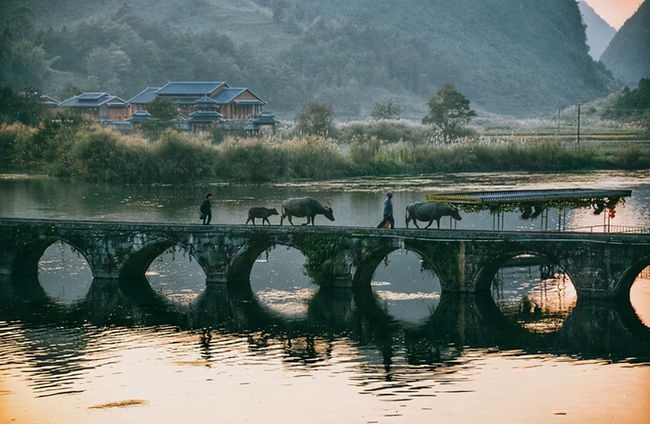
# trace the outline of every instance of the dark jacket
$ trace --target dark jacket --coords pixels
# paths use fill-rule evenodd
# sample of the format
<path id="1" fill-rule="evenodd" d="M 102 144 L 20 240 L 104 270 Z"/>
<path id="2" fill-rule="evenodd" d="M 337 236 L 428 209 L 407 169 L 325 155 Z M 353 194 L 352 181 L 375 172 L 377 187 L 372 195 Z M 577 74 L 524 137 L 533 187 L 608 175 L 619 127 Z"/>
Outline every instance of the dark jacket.
<path id="1" fill-rule="evenodd" d="M 210 200 L 206 199 L 207 200 L 204 200 L 200 207 L 200 211 L 201 213 L 206 215 L 211 212 L 211 207 L 212 205 Z"/>

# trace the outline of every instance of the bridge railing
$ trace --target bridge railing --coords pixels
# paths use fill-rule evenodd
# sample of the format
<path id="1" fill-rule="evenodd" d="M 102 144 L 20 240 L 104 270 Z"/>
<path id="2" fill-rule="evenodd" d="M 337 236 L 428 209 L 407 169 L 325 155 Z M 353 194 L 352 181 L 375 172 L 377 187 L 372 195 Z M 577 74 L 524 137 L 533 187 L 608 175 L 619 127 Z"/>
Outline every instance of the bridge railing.
<path id="1" fill-rule="evenodd" d="M 591 232 L 614 233 L 639 234 L 650 234 L 650 227 L 628 226 L 605 224 L 603 225 L 597 225 L 577 227 L 569 227 L 565 228 L 565 231 L 586 231 Z"/>

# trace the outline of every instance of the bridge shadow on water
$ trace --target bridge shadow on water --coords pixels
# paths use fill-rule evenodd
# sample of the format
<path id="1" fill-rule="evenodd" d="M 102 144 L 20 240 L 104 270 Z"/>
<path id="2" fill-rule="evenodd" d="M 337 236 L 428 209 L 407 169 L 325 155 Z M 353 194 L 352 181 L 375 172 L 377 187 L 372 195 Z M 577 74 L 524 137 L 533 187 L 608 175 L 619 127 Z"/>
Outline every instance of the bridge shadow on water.
<path id="1" fill-rule="evenodd" d="M 285 367 L 307 367 L 330 358 L 334 343 L 343 343 L 353 350 L 352 357 L 366 373 L 366 378 L 377 382 L 380 386 L 396 379 L 413 382 L 431 379 L 435 373 L 458 371 L 478 351 L 484 354 L 499 351 L 509 355 L 564 355 L 574 360 L 601 360 L 609 362 L 646 363 L 650 361 L 650 329 L 641 322 L 628 302 L 579 301 L 559 329 L 553 332 L 535 333 L 503 314 L 489 294 L 467 295 L 443 293 L 437 306 L 426 319 L 413 323 L 399 321 L 391 316 L 385 302 L 368 286 L 358 289 L 322 288 L 310 299 L 306 314 L 299 318 L 281 315 L 258 300 L 248 284 L 210 285 L 189 305 L 179 305 L 153 290 L 146 278 L 126 281 L 94 280 L 85 298 L 71 305 L 63 305 L 50 298 L 35 279 L 0 279 L 0 363 L 16 361 L 15 348 L 20 347 L 23 366 L 29 370 L 31 384 L 39 397 L 74 392 L 74 380 L 83 378 L 85 372 L 97 366 L 97 357 L 111 357 L 111 349 L 117 348 L 125 337 L 146 331 L 149 337 L 180 337 L 184 340 L 196 338 L 194 348 L 205 361 L 215 360 L 213 354 L 220 340 L 242 340 L 248 346 L 249 354 L 264 356 L 269 346 L 282 346 L 282 360 Z"/>
<path id="2" fill-rule="evenodd" d="M 261 333 L 270 338 L 285 339 L 299 337 L 352 340 L 355 344 L 374 346 L 384 352 L 403 351 L 407 364 L 434 364 L 449 356 L 459 356 L 466 349 L 516 350 L 524 354 L 547 354 L 566 355 L 581 359 L 601 359 L 611 361 L 650 361 L 650 330 L 638 317 L 629 302 L 579 300 L 562 325 L 553 332 L 538 332 L 530 330 L 503 314 L 489 294 L 467 295 L 443 292 L 438 305 L 426 319 L 415 323 L 401 322 L 390 315 L 384 303 L 370 287 L 351 289 L 323 287 L 311 298 L 304 318 L 287 317 L 267 307 L 256 298 L 249 284 L 209 285 L 190 305 L 175 304 L 152 289 L 146 278 L 124 281 L 94 280 L 85 298 L 71 305 L 62 305 L 51 299 L 35 279 L 0 279 L 0 321 L 21 322 L 24 327 L 51 327 L 78 328 L 86 326 L 136 328 L 158 326 L 167 326 L 190 332 L 221 332 L 235 335 Z M 541 312 L 538 318 L 543 321 L 545 312 Z"/>

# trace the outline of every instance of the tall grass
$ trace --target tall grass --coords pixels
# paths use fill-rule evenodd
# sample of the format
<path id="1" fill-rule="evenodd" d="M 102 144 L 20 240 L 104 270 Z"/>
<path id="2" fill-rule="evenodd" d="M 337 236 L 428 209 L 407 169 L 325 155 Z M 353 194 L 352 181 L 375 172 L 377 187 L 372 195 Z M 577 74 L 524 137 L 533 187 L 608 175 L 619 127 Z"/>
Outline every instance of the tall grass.
<path id="1" fill-rule="evenodd" d="M 505 141 L 498 137 L 465 139 L 453 144 L 431 144 L 419 137 L 415 140 L 386 141 L 373 134 L 354 134 L 348 142 L 337 142 L 319 137 L 310 137 L 287 139 L 229 138 L 217 145 L 206 138 L 166 130 L 154 143 L 136 136 L 123 136 L 99 126 L 86 126 L 73 129 L 64 125 L 51 125 L 35 129 L 16 124 L 0 126 L 0 171 L 45 173 L 99 182 L 159 183 L 189 183 L 213 179 L 241 182 L 267 182 L 294 179 L 328 179 L 355 176 L 480 171 L 569 171 L 601 168 L 614 169 L 650 169 L 650 154 L 645 146 L 625 142 L 597 143 L 578 143 L 532 137 Z"/>

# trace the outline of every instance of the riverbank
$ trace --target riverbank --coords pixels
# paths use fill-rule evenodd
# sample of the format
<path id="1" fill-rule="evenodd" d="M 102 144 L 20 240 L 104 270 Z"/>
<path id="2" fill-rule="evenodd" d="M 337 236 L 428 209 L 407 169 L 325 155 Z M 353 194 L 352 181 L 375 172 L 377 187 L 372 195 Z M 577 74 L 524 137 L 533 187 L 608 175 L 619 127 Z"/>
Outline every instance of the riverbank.
<path id="1" fill-rule="evenodd" d="M 16 124 L 0 127 L 0 172 L 23 173 L 41 173 L 96 182 L 149 183 L 184 183 L 206 180 L 218 180 L 256 183 L 306 179 L 318 180 L 367 176 L 411 175 L 456 172 L 505 172 L 520 171 L 539 172 L 584 171 L 601 169 L 624 170 L 650 169 L 650 143 L 636 140 L 606 140 L 578 141 L 544 136 L 501 137 L 497 136 L 468 138 L 452 144 L 439 144 L 405 140 L 391 142 L 363 134 L 336 141 L 313 136 L 286 139 L 272 138 L 229 138 L 215 145 L 210 138 L 167 131 L 155 143 L 134 135 L 125 136 L 98 126 L 78 128 L 55 125 L 37 129 Z"/>

